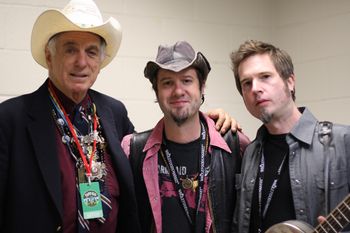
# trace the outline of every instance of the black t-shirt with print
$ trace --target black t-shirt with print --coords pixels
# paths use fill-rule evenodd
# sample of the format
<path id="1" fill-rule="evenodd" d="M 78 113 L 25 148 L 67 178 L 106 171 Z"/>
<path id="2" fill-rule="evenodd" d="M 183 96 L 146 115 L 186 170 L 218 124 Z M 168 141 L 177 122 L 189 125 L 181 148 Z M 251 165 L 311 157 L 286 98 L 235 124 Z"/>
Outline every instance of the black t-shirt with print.
<path id="1" fill-rule="evenodd" d="M 162 233 L 194 233 L 193 228 L 189 222 L 186 215 L 182 204 L 178 196 L 178 192 L 175 188 L 172 176 L 169 173 L 165 162 L 159 152 L 158 168 L 159 174 L 159 184 L 162 203 Z M 199 173 L 200 147 L 200 138 L 192 142 L 185 144 L 180 144 L 167 140 L 166 143 L 168 149 L 171 154 L 172 161 L 177 171 L 180 181 L 185 178 L 193 178 L 194 180 L 198 180 Z M 196 225 L 196 232 L 204 232 L 205 226 L 205 211 L 207 200 L 207 181 L 209 170 L 209 156 L 206 154 L 205 165 L 205 181 L 203 197 L 202 197 L 199 210 L 197 217 L 196 216 L 197 203 L 196 205 L 198 187 L 195 191 L 191 189 L 183 189 L 189 210 L 192 221 L 197 218 Z"/>

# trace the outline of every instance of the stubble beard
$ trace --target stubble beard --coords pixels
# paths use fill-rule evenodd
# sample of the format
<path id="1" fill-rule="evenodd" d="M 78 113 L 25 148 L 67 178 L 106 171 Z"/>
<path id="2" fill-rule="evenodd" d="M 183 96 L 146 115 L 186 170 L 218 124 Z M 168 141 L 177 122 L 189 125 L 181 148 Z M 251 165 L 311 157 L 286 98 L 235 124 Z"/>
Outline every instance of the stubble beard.
<path id="1" fill-rule="evenodd" d="M 197 102 L 187 108 L 182 110 L 176 111 L 171 111 L 171 113 L 170 114 L 173 120 L 176 124 L 179 127 L 183 125 L 190 117 L 194 115 L 198 112 L 200 107 L 200 103 L 197 103 Z"/>
<path id="2" fill-rule="evenodd" d="M 266 124 L 270 123 L 274 116 L 274 113 L 270 113 L 267 109 L 263 109 L 261 113 L 261 115 L 260 120 L 264 123 L 262 124 Z M 286 99 L 291 98 L 291 92 L 290 92 L 286 83 L 285 81 L 285 85 L 284 92 L 285 90 Z"/>

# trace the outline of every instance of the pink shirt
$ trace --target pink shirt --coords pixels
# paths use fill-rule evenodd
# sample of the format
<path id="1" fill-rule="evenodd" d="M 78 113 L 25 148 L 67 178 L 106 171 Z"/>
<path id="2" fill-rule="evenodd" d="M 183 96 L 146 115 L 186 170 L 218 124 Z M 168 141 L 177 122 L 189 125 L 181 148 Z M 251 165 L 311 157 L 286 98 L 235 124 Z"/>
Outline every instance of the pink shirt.
<path id="1" fill-rule="evenodd" d="M 144 161 L 143 166 L 143 175 L 151 207 L 153 214 L 155 225 L 155 233 L 162 233 L 162 226 L 161 201 L 159 185 L 158 166 L 158 152 L 161 146 L 163 138 L 164 121 L 161 119 L 154 128 L 148 139 L 144 148 L 144 151 L 147 151 Z M 230 153 L 232 153 L 225 141 L 220 134 L 215 128 L 214 122 L 209 118 L 203 115 L 205 119 L 208 126 L 208 131 L 210 140 L 209 151 L 210 154 L 213 146 L 217 147 Z M 126 135 L 122 141 L 122 147 L 124 150 L 126 155 L 129 156 L 130 154 L 130 140 L 132 135 Z M 209 208 L 206 208 L 206 227 L 205 232 L 208 233 L 212 232 L 212 220 Z M 241 155 L 243 155 L 243 152 L 249 141 L 248 137 L 238 131 L 240 141 Z M 207 206 L 209 205 L 207 202 Z"/>

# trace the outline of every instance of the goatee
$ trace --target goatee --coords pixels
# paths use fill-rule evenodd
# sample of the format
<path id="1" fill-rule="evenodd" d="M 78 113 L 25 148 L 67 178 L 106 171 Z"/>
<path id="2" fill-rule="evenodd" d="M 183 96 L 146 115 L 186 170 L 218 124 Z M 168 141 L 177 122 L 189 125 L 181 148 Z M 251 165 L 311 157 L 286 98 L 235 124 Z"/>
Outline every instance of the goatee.
<path id="1" fill-rule="evenodd" d="M 261 114 L 260 120 L 264 123 L 262 124 L 266 124 L 270 122 L 272 118 L 272 114 L 264 110 L 263 111 Z"/>
<path id="2" fill-rule="evenodd" d="M 179 126 L 179 127 L 187 121 L 188 117 L 188 116 L 183 115 L 181 116 L 177 116 L 174 114 L 171 115 L 173 119 L 177 126 Z"/>

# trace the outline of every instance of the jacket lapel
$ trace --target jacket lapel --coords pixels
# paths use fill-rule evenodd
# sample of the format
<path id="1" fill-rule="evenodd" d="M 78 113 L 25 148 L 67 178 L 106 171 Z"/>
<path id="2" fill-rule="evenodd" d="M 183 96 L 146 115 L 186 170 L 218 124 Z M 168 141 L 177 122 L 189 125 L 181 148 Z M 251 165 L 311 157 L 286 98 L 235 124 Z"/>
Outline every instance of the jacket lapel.
<path id="1" fill-rule="evenodd" d="M 118 135 L 116 124 L 121 124 L 124 122 L 116 122 L 116 117 L 114 117 L 113 112 L 110 106 L 106 103 L 106 99 L 102 100 L 102 95 L 98 94 L 95 92 L 90 92 L 90 95 L 96 105 L 97 113 L 100 118 L 101 125 L 107 141 L 110 154 L 112 162 L 115 168 L 119 184 L 122 187 L 121 192 L 129 192 L 134 190 L 133 183 L 129 181 L 131 176 L 132 178 L 132 173 L 130 165 L 128 160 L 121 146 L 119 138 L 126 135 Z M 128 193 L 125 195 L 129 196 L 132 194 Z"/>
<path id="2" fill-rule="evenodd" d="M 56 206 L 61 216 L 63 212 L 61 184 L 59 162 L 57 155 L 56 136 L 56 131 L 51 112 L 52 110 L 47 89 L 47 85 L 43 84 L 40 88 L 34 95 L 34 99 L 32 103 L 37 103 L 29 108 L 29 116 L 32 122 L 28 124 L 29 137 L 31 138 L 38 163 L 44 181 L 52 199 Z"/>

